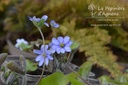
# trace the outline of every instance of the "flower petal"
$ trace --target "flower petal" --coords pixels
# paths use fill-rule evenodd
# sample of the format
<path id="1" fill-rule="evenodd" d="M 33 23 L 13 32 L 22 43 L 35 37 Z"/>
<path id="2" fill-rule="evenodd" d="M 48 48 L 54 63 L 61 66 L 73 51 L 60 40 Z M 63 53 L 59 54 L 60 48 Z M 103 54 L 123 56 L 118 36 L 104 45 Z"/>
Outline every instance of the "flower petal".
<path id="1" fill-rule="evenodd" d="M 52 38 L 52 43 L 56 45 L 59 45 L 60 44 L 56 38 Z"/>
<path id="2" fill-rule="evenodd" d="M 70 47 L 64 47 L 65 51 L 70 52 L 71 52 L 71 51 Z"/>
<path id="3" fill-rule="evenodd" d="M 54 28 L 58 28 L 59 26 L 59 24 L 55 24 L 54 27 Z"/>
<path id="4" fill-rule="evenodd" d="M 50 21 L 50 25 L 54 27 L 55 22 L 56 21 L 52 20 Z"/>
<path id="5" fill-rule="evenodd" d="M 49 59 L 47 58 L 45 58 L 45 64 L 48 65 L 49 61 Z"/>
<path id="6" fill-rule="evenodd" d="M 59 26 L 60 25 L 53 20 L 51 20 L 50 23 L 51 26 L 55 28 L 58 28 Z"/>
<path id="7" fill-rule="evenodd" d="M 48 28 L 49 26 L 49 24 L 45 22 L 44 23 Z"/>
<path id="8" fill-rule="evenodd" d="M 29 15 L 28 17 L 31 22 L 32 20 L 32 19 Z"/>
<path id="9" fill-rule="evenodd" d="M 36 61 L 38 62 L 39 61 L 44 57 L 42 55 L 38 55 L 35 60 Z"/>
<path id="10" fill-rule="evenodd" d="M 53 43 L 51 41 L 49 44 L 49 47 L 52 47 Z"/>
<path id="11" fill-rule="evenodd" d="M 34 21 L 33 20 L 37 18 L 35 16 L 31 17 L 28 16 L 30 21 Z"/>
<path id="12" fill-rule="evenodd" d="M 50 49 L 48 52 L 50 54 L 56 53 L 55 52 L 55 50 L 51 48 Z"/>
<path id="13" fill-rule="evenodd" d="M 19 43 L 20 43 L 21 39 L 17 39 L 16 42 Z"/>
<path id="14" fill-rule="evenodd" d="M 64 38 L 64 44 L 67 44 L 69 42 L 70 38 L 71 37 L 67 36 L 65 37 Z"/>
<path id="15" fill-rule="evenodd" d="M 41 66 L 42 66 L 42 65 L 44 62 L 44 58 L 40 58 L 42 59 L 40 60 L 38 65 Z"/>
<path id="16" fill-rule="evenodd" d="M 54 51 L 55 50 L 60 47 L 56 45 L 54 45 L 51 47 Z"/>
<path id="17" fill-rule="evenodd" d="M 64 39 L 62 38 L 64 37 L 58 37 L 58 41 L 61 43 L 62 43 Z"/>
<path id="18" fill-rule="evenodd" d="M 65 53 L 65 52 L 64 48 L 61 48 L 61 53 Z"/>
<path id="19" fill-rule="evenodd" d="M 58 54 L 59 54 L 61 50 L 60 46 L 59 48 L 56 49 L 58 50 L 56 50 Z"/>
<path id="20" fill-rule="evenodd" d="M 43 15 L 41 18 L 42 20 L 43 18 L 45 22 L 48 18 L 48 16 L 47 15 Z"/>
<path id="21" fill-rule="evenodd" d="M 34 21 L 38 22 L 42 19 L 39 18 L 35 18 Z"/>
<path id="22" fill-rule="evenodd" d="M 33 21 L 38 22 L 42 19 L 38 18 L 36 18 L 36 16 L 31 17 L 33 18 L 29 17 L 29 20 L 33 22 Z"/>
<path id="23" fill-rule="evenodd" d="M 71 46 L 73 42 L 71 41 L 70 41 L 64 46 L 69 47 Z"/>
<path id="24" fill-rule="evenodd" d="M 25 39 L 21 38 L 22 39 L 18 39 L 16 40 L 17 44 L 22 44 L 20 43 L 28 44 L 28 43 Z"/>
<path id="25" fill-rule="evenodd" d="M 40 54 L 41 54 L 43 53 L 39 50 L 33 50 L 33 53 Z"/>
<path id="26" fill-rule="evenodd" d="M 49 55 L 48 56 L 47 55 L 48 59 L 53 60 L 53 57 Z"/>
<path id="27" fill-rule="evenodd" d="M 46 46 L 42 45 L 41 48 L 41 50 L 44 54 L 44 50 L 47 51 L 48 47 L 48 45 L 44 45 Z"/>

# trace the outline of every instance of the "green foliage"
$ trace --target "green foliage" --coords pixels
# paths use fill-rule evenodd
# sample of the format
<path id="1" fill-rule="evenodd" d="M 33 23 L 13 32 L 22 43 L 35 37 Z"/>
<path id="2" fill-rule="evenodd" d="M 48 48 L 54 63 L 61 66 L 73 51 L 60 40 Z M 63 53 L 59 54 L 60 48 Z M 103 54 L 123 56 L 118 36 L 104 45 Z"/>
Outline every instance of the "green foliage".
<path id="1" fill-rule="evenodd" d="M 112 36 L 112 38 L 111 45 L 112 45 L 121 49 L 125 51 L 128 51 L 128 41 L 127 36 L 128 38 L 128 32 L 127 32 L 124 30 L 118 27 L 119 28 L 111 28 L 114 30 L 108 30 L 108 32 L 110 32 Z M 115 32 L 116 32 L 116 33 L 115 34 Z"/>
<path id="2" fill-rule="evenodd" d="M 29 45 L 22 43 L 18 46 L 21 47 L 23 51 L 27 51 L 31 49 L 32 47 L 32 45 Z"/>
<path id="3" fill-rule="evenodd" d="M 83 80 L 81 80 L 82 77 L 85 81 L 87 77 L 88 79 L 90 71 L 92 66 L 92 62 L 86 62 L 80 67 L 79 71 L 74 73 L 74 72 L 69 73 L 71 74 L 64 75 L 64 74 L 60 72 L 56 72 L 52 74 L 51 75 L 46 77 L 47 78 L 42 78 L 42 79 L 39 84 L 40 85 L 44 85 L 42 84 L 49 85 L 68 85 L 66 84 L 71 83 L 71 85 L 86 85 Z M 53 82 L 50 82 L 51 81 Z"/>
<path id="4" fill-rule="evenodd" d="M 72 50 L 77 49 L 79 47 L 79 43 L 75 42 L 72 42 L 74 43 L 70 46 Z"/>
<path id="5" fill-rule="evenodd" d="M 83 63 L 78 71 L 78 72 L 75 73 L 73 72 L 67 75 L 66 75 L 70 81 L 72 85 L 85 85 L 83 82 L 85 81 L 81 80 L 81 78 L 85 80 L 88 79 L 91 69 L 92 65 L 92 62 L 86 62 L 84 63 Z M 82 82 L 81 83 L 81 81 L 82 81 Z"/>
<path id="6" fill-rule="evenodd" d="M 71 83 L 71 85 L 85 85 L 85 84 L 79 81 L 76 75 L 77 74 L 71 73 L 67 75 L 67 76 Z"/>
<path id="7" fill-rule="evenodd" d="M 32 21 L 33 23 L 37 28 L 41 28 L 44 24 L 44 19 L 42 19 L 38 22 L 34 21 Z"/>
<path id="8" fill-rule="evenodd" d="M 78 73 L 81 77 L 85 79 L 88 78 L 91 71 L 91 70 L 93 63 L 91 62 L 86 62 L 81 65 L 79 70 Z"/>
<path id="9" fill-rule="evenodd" d="M 5 24 L 4 29 L 4 30 L 11 31 L 25 31 L 27 30 L 30 34 L 36 31 L 30 30 L 33 27 L 29 25 L 32 23 L 28 23 L 28 17 L 26 16 L 34 16 L 32 15 L 38 16 L 42 16 L 42 14 L 48 14 L 51 18 L 55 18 L 58 21 L 62 22 L 62 26 L 60 27 L 60 31 L 57 33 L 59 34 L 71 36 L 72 39 L 77 42 L 77 43 L 75 43 L 70 47 L 73 49 L 78 47 L 79 45 L 77 44 L 78 42 L 80 44 L 80 51 L 85 53 L 85 57 L 86 55 L 88 57 L 88 61 L 92 61 L 93 62 L 99 66 L 101 66 L 109 71 L 110 71 L 113 76 L 118 76 L 123 74 L 119 71 L 121 69 L 120 68 L 116 62 L 116 56 L 114 55 L 113 54 L 111 50 L 107 45 L 110 44 L 113 46 L 120 48 L 123 50 L 128 51 L 128 41 L 127 36 L 128 38 L 128 32 L 127 32 L 123 29 L 120 27 L 102 27 L 98 28 L 98 27 L 91 28 L 90 26 L 91 22 L 95 21 L 96 20 L 91 20 L 85 17 L 91 16 L 90 15 L 90 11 L 88 10 L 88 6 L 92 3 L 99 6 L 103 6 L 107 5 L 112 6 L 125 6 L 127 9 L 127 3 L 120 2 L 120 3 L 116 0 L 111 1 L 101 0 L 103 1 L 95 0 L 94 1 L 88 0 L 47 0 L 49 1 L 43 0 L 21 0 L 19 3 L 18 0 L 10 0 L 12 1 L 6 0 L 1 0 L 0 3 L 0 12 L 1 17 L 0 22 Z M 126 11 L 120 12 L 121 15 L 120 17 L 122 17 L 127 18 L 128 16 L 127 14 L 128 10 L 124 10 Z M 71 78 L 71 81 L 79 83 L 79 85 L 82 85 L 81 82 L 77 81 L 76 82 L 74 78 Z M 123 21 L 119 20 L 119 23 Z M 114 22 L 110 22 L 111 23 L 116 23 Z M 73 20 L 74 18 L 77 20 Z M 104 22 L 104 23 L 108 23 L 108 22 Z M 71 20 L 70 22 L 67 21 Z M 97 20 L 96 23 L 98 23 Z M 74 74 L 71 75 L 74 76 Z M 2 30 L 1 33 L 3 32 Z M 108 81 L 110 80 L 105 80 Z"/>
<path id="10" fill-rule="evenodd" d="M 68 81 L 66 77 L 65 77 L 63 73 L 59 72 L 56 72 L 51 75 L 47 77 L 42 79 L 39 84 L 40 85 L 44 85 L 42 84 L 47 85 L 67 85 Z"/>
<path id="11" fill-rule="evenodd" d="M 119 76 L 117 77 L 113 80 L 111 79 L 107 76 L 103 76 L 98 79 L 100 80 L 102 85 L 110 85 L 108 84 L 117 85 L 128 85 L 128 80 L 123 76 Z"/>
<path id="12" fill-rule="evenodd" d="M 37 63 L 33 63 L 33 62 L 27 59 L 26 62 L 26 69 L 27 73 L 29 71 L 34 71 L 38 68 L 38 64 Z"/>

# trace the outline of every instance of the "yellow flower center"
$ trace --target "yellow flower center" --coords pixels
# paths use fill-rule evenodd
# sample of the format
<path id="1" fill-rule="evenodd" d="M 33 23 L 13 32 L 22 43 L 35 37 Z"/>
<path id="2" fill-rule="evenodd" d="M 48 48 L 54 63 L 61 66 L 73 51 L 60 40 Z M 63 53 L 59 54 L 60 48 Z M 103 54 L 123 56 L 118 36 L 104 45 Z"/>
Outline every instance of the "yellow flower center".
<path id="1" fill-rule="evenodd" d="M 47 55 L 43 53 L 42 56 L 45 57 Z"/>
<path id="2" fill-rule="evenodd" d="M 62 43 L 59 45 L 62 47 L 64 47 L 64 44 Z"/>

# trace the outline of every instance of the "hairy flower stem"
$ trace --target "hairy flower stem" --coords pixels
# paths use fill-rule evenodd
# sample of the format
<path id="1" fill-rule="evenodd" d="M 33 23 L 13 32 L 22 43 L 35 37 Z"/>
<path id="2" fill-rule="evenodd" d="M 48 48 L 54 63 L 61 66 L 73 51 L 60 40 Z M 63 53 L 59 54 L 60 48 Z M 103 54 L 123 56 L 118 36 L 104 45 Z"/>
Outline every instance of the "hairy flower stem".
<path id="1" fill-rule="evenodd" d="M 66 65 L 71 71 L 72 69 L 72 72 L 76 74 L 81 80 L 84 80 L 82 81 L 88 85 L 91 85 L 89 82 L 84 79 L 77 73 L 66 63 Z"/>
<path id="2" fill-rule="evenodd" d="M 45 60 L 44 62 L 41 75 L 40 78 L 36 84 L 37 85 L 38 85 L 43 76 L 45 68 Z"/>
<path id="3" fill-rule="evenodd" d="M 42 78 L 44 73 L 45 67 L 45 56 L 44 58 L 44 62 L 41 75 L 40 78 L 36 84 L 37 85 L 38 85 L 38 84 Z M 44 54 L 45 52 L 45 43 L 44 36 L 40 28 L 41 27 L 37 27 L 41 35 L 43 41 L 44 49 Z"/>
<path id="4" fill-rule="evenodd" d="M 40 28 L 41 27 L 37 27 L 41 35 L 43 42 L 44 47 L 45 45 L 45 43 L 44 36 Z"/>

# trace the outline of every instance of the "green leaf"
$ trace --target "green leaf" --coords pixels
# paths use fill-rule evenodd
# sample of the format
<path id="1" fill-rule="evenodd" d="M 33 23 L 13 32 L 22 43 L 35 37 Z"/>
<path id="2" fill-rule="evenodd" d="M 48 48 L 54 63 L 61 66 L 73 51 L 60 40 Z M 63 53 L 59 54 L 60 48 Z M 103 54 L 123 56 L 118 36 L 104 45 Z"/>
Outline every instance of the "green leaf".
<path id="1" fill-rule="evenodd" d="M 84 79 L 85 81 L 87 77 L 88 77 L 91 70 L 92 66 L 93 63 L 88 61 L 88 62 L 83 63 L 78 71 L 79 72 L 75 72 L 79 75 L 80 75 L 80 77 Z M 68 74 L 67 76 L 71 83 L 71 85 L 86 85 L 86 84 L 82 82 L 82 81 L 76 74 L 72 72 L 73 73 Z"/>
<path id="2" fill-rule="evenodd" d="M 119 76 L 115 78 L 115 82 L 117 83 L 124 84 L 128 84 L 128 80 L 123 76 Z"/>
<path id="3" fill-rule="evenodd" d="M 78 72 L 78 73 L 82 78 L 86 79 L 88 77 L 91 70 L 92 66 L 93 63 L 88 61 L 88 62 L 83 63 L 80 68 Z"/>
<path id="4" fill-rule="evenodd" d="M 38 85 L 67 85 L 69 81 L 65 75 L 64 77 L 64 74 L 60 72 L 56 72 L 51 75 L 45 78 L 42 78 L 42 79 L 39 83 Z"/>
<path id="5" fill-rule="evenodd" d="M 19 46 L 25 51 L 26 51 L 32 48 L 32 46 L 30 45 L 26 45 L 28 44 L 21 43 Z"/>
<path id="6" fill-rule="evenodd" d="M 35 26 L 38 27 L 38 22 L 34 21 L 32 21 Z"/>
<path id="7" fill-rule="evenodd" d="M 72 85 L 86 85 L 84 83 L 80 81 L 80 80 L 77 76 L 77 75 L 72 72 L 73 73 L 71 73 L 67 75 L 66 75 L 69 80 L 71 84 Z"/>
<path id="8" fill-rule="evenodd" d="M 42 19 L 37 23 L 38 27 L 42 27 L 44 24 L 44 19 Z"/>
<path id="9" fill-rule="evenodd" d="M 106 85 L 110 84 L 113 85 L 128 85 L 128 81 L 125 77 L 121 76 L 119 76 L 114 79 L 112 79 L 108 76 L 103 76 L 99 78 L 101 84 L 103 85 L 107 84 Z"/>
<path id="10" fill-rule="evenodd" d="M 77 49 L 79 47 L 79 43 L 75 42 L 73 42 L 73 44 L 69 47 L 73 50 L 74 49 Z"/>
<path id="11" fill-rule="evenodd" d="M 27 59 L 26 62 L 26 69 L 27 73 L 29 71 L 35 71 L 38 67 L 37 63 L 33 63 L 33 62 Z"/>
<path id="12" fill-rule="evenodd" d="M 111 79 L 107 76 L 103 76 L 99 78 L 101 85 L 109 85 L 111 81 Z M 112 84 L 112 83 L 111 82 L 111 84 Z"/>
<path id="13" fill-rule="evenodd" d="M 38 22 L 34 21 L 32 21 L 34 25 L 38 28 L 39 26 L 39 28 L 43 26 L 44 24 L 44 19 L 42 19 Z"/>

